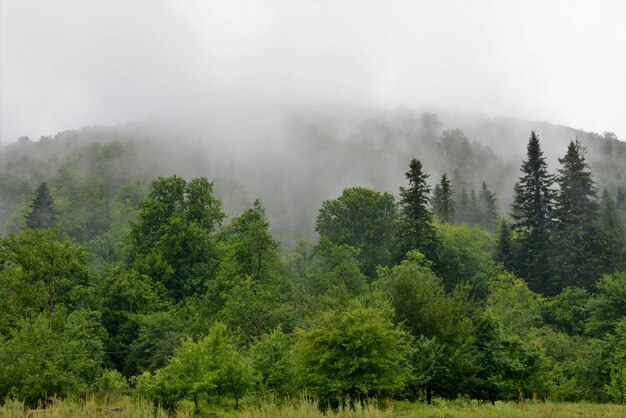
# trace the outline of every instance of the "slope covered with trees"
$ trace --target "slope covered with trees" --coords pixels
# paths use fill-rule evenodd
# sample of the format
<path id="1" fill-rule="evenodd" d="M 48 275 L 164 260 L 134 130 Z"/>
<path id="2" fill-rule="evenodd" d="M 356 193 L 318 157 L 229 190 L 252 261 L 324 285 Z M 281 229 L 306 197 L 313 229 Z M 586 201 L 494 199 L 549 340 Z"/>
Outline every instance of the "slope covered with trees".
<path id="1" fill-rule="evenodd" d="M 306 392 L 324 408 L 351 407 L 371 397 L 431 402 L 433 398 L 470 398 L 490 402 L 528 398 L 623 403 L 626 390 L 626 260 L 623 189 L 619 189 L 619 169 L 611 183 L 602 184 L 578 139 L 563 147 L 558 167 L 543 157 L 539 136 L 532 132 L 525 157 L 518 158 L 517 185 L 488 176 L 508 165 L 484 147 L 470 142 L 461 131 L 441 131 L 436 115 L 426 114 L 415 120 L 390 125 L 407 129 L 418 144 L 398 141 L 387 146 L 367 140 L 369 134 L 387 129 L 384 120 L 363 125 L 370 127 L 359 141 L 342 141 L 319 132 L 300 138 L 295 151 L 309 156 L 311 165 L 301 167 L 304 176 L 326 154 L 329 167 L 296 191 L 295 176 L 271 177 L 286 166 L 256 165 L 267 169 L 264 181 L 288 194 L 280 203 L 274 194 L 252 201 L 241 184 L 256 192 L 261 175 L 252 176 L 252 167 L 242 168 L 236 179 L 193 177 L 190 166 L 179 175 L 165 173 L 186 150 L 171 151 L 172 165 L 157 165 L 140 138 L 126 142 L 106 129 L 92 129 L 93 144 L 71 143 L 66 132 L 58 138 L 36 142 L 21 140 L 4 152 L 0 182 L 5 220 L 0 246 L 0 399 L 15 398 L 31 404 L 102 389 L 147 398 L 171 411 L 185 399 L 199 408 L 228 400 L 239 406 L 240 400 L 293 397 Z M 291 201 L 306 225 L 294 230 L 277 223 L 294 215 L 279 210 Z M 332 193 L 342 182 L 362 176 L 363 181 Z M 509 183 L 512 202 L 501 196 L 501 185 Z M 355 171 L 331 181 L 343 158 L 343 171 Z M 369 170 L 377 154 L 379 175 Z M 238 164 L 218 174 L 236 174 Z M 346 168 L 346 154 L 358 162 Z M 320 238 L 307 234 L 313 224 Z M 306 138 L 320 139 L 316 149 Z M 237 182 L 250 174 L 250 183 Z M 441 162 L 436 172 L 428 167 Z"/>

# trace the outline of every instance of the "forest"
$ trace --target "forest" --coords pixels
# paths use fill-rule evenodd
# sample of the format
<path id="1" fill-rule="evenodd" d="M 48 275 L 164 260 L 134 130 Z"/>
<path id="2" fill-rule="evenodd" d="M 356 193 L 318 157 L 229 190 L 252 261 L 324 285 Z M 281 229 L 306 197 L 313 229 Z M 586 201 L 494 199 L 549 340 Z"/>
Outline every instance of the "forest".
<path id="1" fill-rule="evenodd" d="M 228 405 L 236 412 L 263 401 L 279 405 L 289 399 L 314 402 L 321 411 L 365 409 L 369 401 L 426 404 L 459 400 L 495 406 L 498 402 L 555 402 L 626 403 L 626 144 L 611 133 L 596 134 L 553 125 L 511 120 L 474 120 L 470 125 L 450 115 L 450 129 L 436 113 L 406 110 L 341 118 L 295 114 L 278 141 L 270 138 L 243 151 L 235 146 L 197 140 L 193 133 L 147 123 L 85 128 L 35 140 L 25 137 L 1 149 L 0 174 L 0 403 L 44 408 L 59 400 L 95 394 L 114 400 L 125 397 L 147 401 L 167 414 L 186 408 L 200 415 Z M 515 143 L 519 152 L 503 157 L 501 150 Z"/>

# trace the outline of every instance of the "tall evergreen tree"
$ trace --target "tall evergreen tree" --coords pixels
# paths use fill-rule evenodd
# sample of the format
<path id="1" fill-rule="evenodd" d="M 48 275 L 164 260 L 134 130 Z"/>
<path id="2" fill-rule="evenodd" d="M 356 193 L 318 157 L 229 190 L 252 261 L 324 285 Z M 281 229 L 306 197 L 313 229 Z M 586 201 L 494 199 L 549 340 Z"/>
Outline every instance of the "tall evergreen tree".
<path id="1" fill-rule="evenodd" d="M 483 182 L 478 197 L 478 222 L 483 229 L 488 230 L 493 230 L 495 226 L 495 222 L 497 217 L 497 206 L 495 194 L 489 190 L 485 182 Z"/>
<path id="2" fill-rule="evenodd" d="M 432 204 L 434 212 L 443 223 L 453 223 L 455 218 L 455 203 L 452 197 L 453 193 L 453 189 L 450 181 L 445 173 L 444 173 L 441 178 L 439 183 L 435 186 L 433 195 Z"/>
<path id="3" fill-rule="evenodd" d="M 500 223 L 499 228 L 498 234 L 498 238 L 496 250 L 494 257 L 495 261 L 501 262 L 509 270 L 513 270 L 512 257 L 513 252 L 512 239 L 512 230 L 511 225 L 508 221 L 503 219 Z"/>
<path id="4" fill-rule="evenodd" d="M 418 250 L 431 260 L 435 260 L 438 244 L 436 232 L 432 223 L 433 215 L 429 208 L 430 200 L 430 186 L 425 182 L 429 175 L 423 172 L 421 161 L 413 158 L 410 163 L 410 168 L 406 175 L 409 182 L 409 187 L 400 187 L 401 226 L 400 241 L 399 247 L 400 251 L 399 258 L 403 259 L 407 252 L 414 249 Z"/>
<path id="5" fill-rule="evenodd" d="M 615 201 L 609 192 L 605 189 L 603 193 L 602 200 L 600 204 L 599 225 L 607 244 L 607 252 L 609 267 L 614 270 L 622 271 L 626 270 L 626 227 L 621 221 L 618 207 Z"/>
<path id="6" fill-rule="evenodd" d="M 553 224 L 552 216 L 555 193 L 552 187 L 555 178 L 548 173 L 548 167 L 540 147 L 539 138 L 533 130 L 527 146 L 527 159 L 522 163 L 521 170 L 523 174 L 519 179 L 514 188 L 514 198 L 512 215 L 515 222 L 513 226 L 519 233 L 519 244 L 515 256 L 516 273 L 527 281 L 529 288 L 537 292 L 548 292 L 550 287 L 549 239 Z"/>
<path id="7" fill-rule="evenodd" d="M 455 211 L 456 217 L 456 223 L 461 224 L 465 223 L 467 224 L 471 223 L 470 220 L 471 216 L 470 211 L 470 198 L 468 193 L 464 186 L 463 186 L 458 193 L 458 196 L 455 201 L 459 203 Z"/>
<path id="8" fill-rule="evenodd" d="M 552 260 L 556 275 L 556 290 L 571 285 L 582 287 L 589 289 L 593 286 L 606 264 L 606 257 L 604 253 L 606 245 L 601 236 L 598 225 L 599 207 L 595 185 L 591 173 L 583 155 L 581 143 L 577 140 L 570 142 L 565 156 L 559 160 L 562 166 L 559 170 L 558 181 L 560 189 L 556 199 L 555 217 L 557 222 L 554 237 L 554 250 Z"/>
<path id="9" fill-rule="evenodd" d="M 57 223 L 58 219 L 57 213 L 54 207 L 54 203 L 48 187 L 46 183 L 42 182 L 36 190 L 31 212 L 26 215 L 26 223 L 29 228 L 36 229 L 47 229 Z"/>

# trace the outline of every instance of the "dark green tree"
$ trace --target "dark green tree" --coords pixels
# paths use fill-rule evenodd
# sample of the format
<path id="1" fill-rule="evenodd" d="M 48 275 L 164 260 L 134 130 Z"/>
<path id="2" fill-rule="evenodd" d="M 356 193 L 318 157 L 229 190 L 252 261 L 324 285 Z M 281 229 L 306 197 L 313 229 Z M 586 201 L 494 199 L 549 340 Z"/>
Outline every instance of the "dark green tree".
<path id="1" fill-rule="evenodd" d="M 583 155 L 581 143 L 577 140 L 570 142 L 566 155 L 558 161 L 563 165 L 559 170 L 558 181 L 560 189 L 556 199 L 556 206 L 555 210 L 556 226 L 553 237 L 553 254 L 551 258 L 551 263 L 555 276 L 555 282 L 550 290 L 555 293 L 567 286 L 575 286 L 591 289 L 600 275 L 606 264 L 605 255 L 605 243 L 600 233 L 598 224 L 599 208 L 595 186 L 591 173 Z"/>
<path id="2" fill-rule="evenodd" d="M 395 238 L 397 227 L 397 210 L 393 195 L 386 193 L 382 193 L 362 187 L 346 188 L 338 199 L 324 201 L 317 217 L 316 224 L 316 230 L 322 238 L 326 238 L 336 245 L 349 245 L 359 250 L 359 259 L 363 272 L 370 277 L 374 277 L 376 265 L 388 265 L 392 260 L 395 250 Z"/>
<path id="3" fill-rule="evenodd" d="M 508 270 L 514 270 L 512 262 L 513 251 L 512 230 L 511 223 L 504 219 L 500 223 L 498 233 L 498 238 L 496 250 L 494 256 L 494 260 L 503 264 Z"/>
<path id="4" fill-rule="evenodd" d="M 626 227 L 620 218 L 619 210 L 614 199 L 609 192 L 605 189 L 603 193 L 602 200 L 600 204 L 599 219 L 599 226 L 606 242 L 606 246 L 608 266 L 611 269 L 622 271 L 626 270 Z"/>
<path id="5" fill-rule="evenodd" d="M 492 230 L 494 229 L 497 217 L 497 204 L 495 194 L 489 190 L 485 182 L 482 182 L 481 189 L 478 196 L 478 222 L 483 229 L 488 230 Z"/>
<path id="6" fill-rule="evenodd" d="M 451 183 L 446 174 L 444 173 L 441 178 L 439 183 L 434 188 L 432 203 L 434 213 L 435 213 L 441 222 L 448 223 L 453 223 L 455 218 L 455 203 L 452 196 L 454 192 L 452 188 Z"/>
<path id="7" fill-rule="evenodd" d="M 431 260 L 436 260 L 438 244 L 438 240 L 435 229 L 432 223 L 433 215 L 429 208 L 430 200 L 430 186 L 425 182 L 429 175 L 423 172 L 422 163 L 416 159 L 412 159 L 409 166 L 410 168 L 406 175 L 410 185 L 406 188 L 400 187 L 401 228 L 399 250 L 400 250 L 399 259 L 404 258 L 407 252 L 414 249 L 418 250 Z"/>
<path id="8" fill-rule="evenodd" d="M 26 223 L 29 228 L 36 229 L 46 229 L 56 224 L 58 220 L 58 216 L 54 206 L 54 203 L 48 187 L 46 183 L 42 182 L 36 189 L 31 212 L 26 215 Z"/>
<path id="9" fill-rule="evenodd" d="M 152 185 L 152 189 L 146 199 L 141 201 L 138 220 L 131 225 L 127 262 L 138 272 L 146 275 L 165 286 L 171 296 L 177 300 L 185 296 L 203 293 L 207 279 L 211 277 L 216 260 L 215 239 L 214 232 L 224 218 L 221 208 L 221 203 L 213 194 L 213 185 L 205 178 L 195 178 L 188 182 L 177 176 L 157 178 Z"/>
<path id="10" fill-rule="evenodd" d="M 552 187 L 554 180 L 553 176 L 548 173 L 548 167 L 540 147 L 539 138 L 533 130 L 530 137 L 527 148 L 527 158 L 521 166 L 522 175 L 516 184 L 514 190 L 514 199 L 512 216 L 515 222 L 513 226 L 519 233 L 519 244 L 515 256 L 516 274 L 524 278 L 532 290 L 538 292 L 553 292 L 550 282 L 551 270 L 549 258 L 550 244 L 549 240 L 553 225 L 553 210 L 555 193 Z"/>
<path id="11" fill-rule="evenodd" d="M 297 339 L 294 350 L 295 365 L 304 387 L 319 397 L 325 406 L 335 407 L 346 400 L 352 403 L 376 396 L 387 396 L 400 393 L 411 376 L 411 370 L 407 356 L 410 351 L 408 334 L 392 325 L 389 313 L 378 309 L 365 307 L 360 303 L 355 301 L 342 309 L 324 312 L 313 322 L 313 326 L 306 330 L 299 329 L 296 333 Z"/>

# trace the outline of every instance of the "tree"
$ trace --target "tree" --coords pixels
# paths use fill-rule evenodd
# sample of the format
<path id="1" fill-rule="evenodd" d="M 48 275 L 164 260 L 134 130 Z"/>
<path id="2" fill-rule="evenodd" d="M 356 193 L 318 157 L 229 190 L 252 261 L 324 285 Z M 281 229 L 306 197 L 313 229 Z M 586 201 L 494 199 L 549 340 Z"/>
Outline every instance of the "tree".
<path id="1" fill-rule="evenodd" d="M 497 207 L 495 193 L 492 193 L 488 188 L 485 182 L 482 182 L 481 189 L 478 196 L 478 222 L 483 229 L 488 230 L 493 230 L 494 228 L 497 217 Z"/>
<path id="2" fill-rule="evenodd" d="M 32 203 L 32 211 L 26 215 L 26 223 L 29 228 L 36 229 L 46 229 L 57 223 L 58 217 L 50 191 L 46 183 L 42 182 L 37 188 L 35 192 L 35 196 Z"/>
<path id="3" fill-rule="evenodd" d="M 423 172 L 422 165 L 420 161 L 416 159 L 412 159 L 409 166 L 409 170 L 406 174 L 409 184 L 408 188 L 400 187 L 401 228 L 399 249 L 400 251 L 399 258 L 402 259 L 409 250 L 417 249 L 429 259 L 435 261 L 437 252 L 438 240 L 432 221 L 433 215 L 429 208 L 430 198 L 429 199 L 430 188 L 425 180 L 430 176 Z"/>
<path id="4" fill-rule="evenodd" d="M 0 332 L 4 315 L 13 312 L 17 314 L 12 320 L 4 317 L 10 323 L 27 312 L 46 312 L 50 315 L 59 304 L 72 308 L 88 305 L 93 301 L 88 290 L 92 277 L 87 264 L 87 254 L 84 248 L 73 244 L 69 238 L 60 232 L 58 226 L 45 230 L 30 229 L 18 234 L 12 234 L 0 240 L 0 294 L 5 293 L 6 298 L 0 298 L 0 307 L 5 308 L 0 310 Z"/>
<path id="5" fill-rule="evenodd" d="M 269 232 L 269 224 L 265 218 L 264 209 L 258 200 L 239 217 L 235 218 L 223 231 L 218 246 L 220 257 L 215 277 L 207 283 L 208 290 L 206 297 L 211 309 L 220 310 L 219 314 L 223 321 L 233 328 L 241 330 L 247 338 L 258 337 L 265 331 L 269 331 L 279 325 L 289 322 L 289 310 L 287 304 L 292 292 L 291 283 L 286 276 L 279 252 L 279 244 Z"/>
<path id="6" fill-rule="evenodd" d="M 433 196 L 432 203 L 434 212 L 442 223 L 453 223 L 455 216 L 455 203 L 452 197 L 454 191 L 452 188 L 451 183 L 446 174 L 444 173 L 441 178 L 440 182 L 435 186 Z"/>
<path id="7" fill-rule="evenodd" d="M 512 257 L 514 253 L 512 235 L 512 228 L 510 222 L 504 219 L 500 223 L 498 233 L 498 238 L 496 250 L 494 254 L 494 260 L 501 263 L 509 270 L 513 271 Z"/>
<path id="8" fill-rule="evenodd" d="M 250 363 L 235 349 L 235 341 L 228 333 L 225 325 L 218 322 L 213 325 L 207 335 L 196 342 L 188 338 L 168 361 L 167 365 L 154 373 L 146 372 L 135 379 L 138 393 L 164 405 L 169 409 L 173 409 L 176 402 L 183 399 L 192 399 L 198 409 L 200 399 L 215 395 L 231 394 L 235 399 L 237 408 L 239 399 L 247 392 L 252 385 L 254 377 Z"/>
<path id="9" fill-rule="evenodd" d="M 527 159 L 522 163 L 521 170 L 523 174 L 519 179 L 514 188 L 514 199 L 512 216 L 515 221 L 513 227 L 519 234 L 520 245 L 516 246 L 516 273 L 527 281 L 532 291 L 553 293 L 553 288 L 549 282 L 551 275 L 551 266 L 549 260 L 550 243 L 549 239 L 553 226 L 553 210 L 555 193 L 552 189 L 553 176 L 549 174 L 546 161 L 541 150 L 538 136 L 532 131 L 527 148 Z"/>
<path id="10" fill-rule="evenodd" d="M 394 198 L 390 193 L 382 193 L 362 187 L 346 188 L 338 199 L 324 201 L 317 217 L 316 224 L 316 231 L 324 238 L 337 245 L 349 245 L 359 250 L 358 257 L 364 273 L 371 278 L 375 276 L 375 268 L 379 265 L 388 265 L 392 260 L 395 250 L 395 238 L 397 227 L 397 210 Z"/>
<path id="11" fill-rule="evenodd" d="M 600 233 L 597 221 L 599 207 L 594 182 L 588 166 L 582 153 L 581 143 L 577 140 L 570 142 L 566 155 L 558 161 L 562 164 L 557 179 L 560 189 L 556 199 L 555 217 L 557 221 L 553 239 L 554 250 L 551 259 L 556 281 L 550 290 L 555 292 L 568 285 L 577 286 L 590 290 L 606 265 L 604 243 Z"/>
<path id="12" fill-rule="evenodd" d="M 296 333 L 297 339 L 294 351 L 295 365 L 304 387 L 320 398 L 325 406 L 335 407 L 346 400 L 351 403 L 371 397 L 392 395 L 401 392 L 411 375 L 407 355 L 410 351 L 407 334 L 392 325 L 388 313 L 375 308 L 368 308 L 355 301 L 343 309 L 325 312 L 318 316 L 310 329 L 298 329 Z"/>
<path id="13" fill-rule="evenodd" d="M 502 332 L 498 320 L 486 314 L 478 322 L 474 336 L 475 361 L 476 371 L 474 384 L 471 388 L 470 393 L 475 399 L 488 400 L 493 404 L 500 399 L 514 399 L 523 400 L 523 393 L 525 386 L 532 385 L 533 380 L 541 380 L 547 378 L 542 374 L 544 362 L 540 349 L 531 343 L 523 341 L 519 337 L 507 335 Z"/>
<path id="14" fill-rule="evenodd" d="M 294 360 L 292 351 L 293 347 L 293 335 L 284 333 L 279 327 L 270 332 L 262 335 L 250 348 L 250 355 L 253 366 L 260 373 L 261 381 L 264 390 L 268 391 L 279 399 L 284 397 L 294 392 L 295 386 L 295 381 Z"/>
<path id="15" fill-rule="evenodd" d="M 224 218 L 220 201 L 213 196 L 212 183 L 205 178 L 196 178 L 188 182 L 177 176 L 157 178 L 152 185 L 152 189 L 146 198 L 140 202 L 140 211 L 137 222 L 131 225 L 130 242 L 126 262 L 140 273 L 149 276 L 165 286 L 171 296 L 178 300 L 185 296 L 203 293 L 208 278 L 212 276 L 216 256 L 214 232 Z"/>
<path id="16" fill-rule="evenodd" d="M 598 292 L 589 301 L 589 307 L 590 317 L 587 323 L 587 332 L 597 336 L 601 336 L 608 332 L 612 332 L 620 319 L 626 315 L 626 273 L 619 272 L 611 275 L 604 275 L 599 281 L 597 285 Z"/>
<path id="17" fill-rule="evenodd" d="M 600 204 L 599 217 L 599 227 L 607 244 L 606 249 L 608 261 L 608 265 L 611 269 L 620 270 L 626 270 L 626 228 L 620 217 L 619 210 L 614 199 L 609 192 L 605 189 L 602 196 L 602 200 Z"/>
<path id="18" fill-rule="evenodd" d="M 100 374 L 105 355 L 103 341 L 106 333 L 99 324 L 97 313 L 81 309 L 70 313 L 64 308 L 60 308 L 50 315 L 42 313 L 20 319 L 6 340 L 0 346 L 0 398 L 14 397 L 34 407 L 41 402 L 45 403 L 55 396 L 62 397 L 79 393 L 86 393 L 95 383 Z"/>

